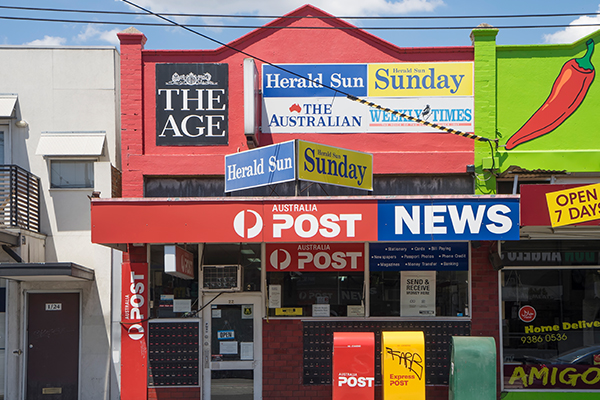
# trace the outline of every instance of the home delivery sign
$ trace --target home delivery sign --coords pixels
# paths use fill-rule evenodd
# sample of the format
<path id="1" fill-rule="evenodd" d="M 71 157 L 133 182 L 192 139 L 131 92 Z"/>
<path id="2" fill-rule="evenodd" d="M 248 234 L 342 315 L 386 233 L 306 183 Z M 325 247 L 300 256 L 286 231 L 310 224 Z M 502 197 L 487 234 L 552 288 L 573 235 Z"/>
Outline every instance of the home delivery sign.
<path id="1" fill-rule="evenodd" d="M 234 191 L 292 181 L 297 179 L 368 190 L 372 190 L 373 162 L 372 154 L 345 149 L 299 140 L 294 140 L 225 156 L 225 192 Z"/>

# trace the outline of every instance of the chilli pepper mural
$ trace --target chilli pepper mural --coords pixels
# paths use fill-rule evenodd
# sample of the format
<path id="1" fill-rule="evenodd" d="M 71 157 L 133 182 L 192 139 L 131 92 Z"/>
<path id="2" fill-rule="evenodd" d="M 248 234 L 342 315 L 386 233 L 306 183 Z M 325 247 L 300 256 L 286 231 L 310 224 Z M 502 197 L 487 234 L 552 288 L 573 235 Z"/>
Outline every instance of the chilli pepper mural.
<path id="1" fill-rule="evenodd" d="M 551 132 L 560 126 L 566 119 L 570 117 L 583 101 L 595 76 L 595 69 L 591 62 L 591 58 L 594 48 L 594 41 L 591 39 L 586 42 L 587 50 L 583 57 L 569 60 L 563 66 L 553 85 L 550 95 L 543 104 L 516 133 L 511 136 L 506 144 L 506 149 L 510 150 L 519 145 Z"/>

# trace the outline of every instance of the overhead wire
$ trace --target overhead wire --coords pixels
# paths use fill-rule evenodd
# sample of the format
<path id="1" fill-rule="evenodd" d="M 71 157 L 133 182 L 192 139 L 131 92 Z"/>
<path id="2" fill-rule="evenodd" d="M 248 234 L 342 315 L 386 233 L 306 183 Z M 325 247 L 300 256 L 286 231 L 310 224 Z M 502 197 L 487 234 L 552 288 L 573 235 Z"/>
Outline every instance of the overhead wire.
<path id="1" fill-rule="evenodd" d="M 260 15 L 228 14 L 209 14 L 187 13 L 160 13 L 160 15 L 172 17 L 189 17 L 212 18 L 233 18 L 270 19 L 354 19 L 391 20 L 416 19 L 476 19 L 491 18 L 495 19 L 514 18 L 544 18 L 567 17 L 600 16 L 598 12 L 586 12 L 581 13 L 563 13 L 533 14 L 512 14 L 490 15 L 435 15 L 419 16 L 407 15 L 385 16 L 373 15 L 375 16 L 294 16 Z M 34 7 L 14 6 L 0 5 L 0 9 L 6 9 L 28 11 L 58 12 L 69 13 L 106 14 L 119 15 L 145 15 L 138 12 L 76 9 Z"/>
<path id="2" fill-rule="evenodd" d="M 428 30 L 472 30 L 474 26 L 382 26 L 356 27 L 352 26 L 340 27 L 322 26 L 318 27 L 314 26 L 291 26 L 237 25 L 215 24 L 187 24 L 186 22 L 185 26 L 193 28 L 210 28 L 233 29 L 273 29 L 280 30 L 284 29 L 299 30 L 380 30 L 398 31 L 415 30 L 423 31 Z M 174 26 L 172 24 L 166 23 L 156 23 L 136 21 L 119 21 L 66 19 L 28 17 L 23 17 L 0 15 L 0 19 L 36 22 L 52 22 L 82 24 L 111 25 L 132 25 L 162 27 Z M 548 24 L 526 25 L 495 25 L 494 28 L 501 29 L 532 29 L 555 28 L 578 27 L 600 27 L 600 23 L 573 24 Z"/>

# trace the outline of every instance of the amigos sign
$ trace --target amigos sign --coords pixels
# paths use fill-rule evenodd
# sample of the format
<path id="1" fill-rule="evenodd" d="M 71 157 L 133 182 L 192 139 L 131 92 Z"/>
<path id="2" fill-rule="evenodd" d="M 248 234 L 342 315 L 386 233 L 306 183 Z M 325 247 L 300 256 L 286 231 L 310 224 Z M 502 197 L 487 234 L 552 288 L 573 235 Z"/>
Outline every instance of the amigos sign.
<path id="1" fill-rule="evenodd" d="M 374 133 L 399 132 L 439 132 L 433 128 L 371 108 L 346 98 L 347 94 L 368 100 L 417 118 L 467 132 L 473 132 L 473 63 L 467 62 L 450 63 L 343 64 L 310 64 L 282 65 L 283 70 L 271 65 L 263 65 L 263 106 L 262 131 L 270 133 L 353 133 L 370 132 Z"/>
<path id="2" fill-rule="evenodd" d="M 156 146 L 189 146 L 228 145 L 228 64 L 156 64 Z"/>

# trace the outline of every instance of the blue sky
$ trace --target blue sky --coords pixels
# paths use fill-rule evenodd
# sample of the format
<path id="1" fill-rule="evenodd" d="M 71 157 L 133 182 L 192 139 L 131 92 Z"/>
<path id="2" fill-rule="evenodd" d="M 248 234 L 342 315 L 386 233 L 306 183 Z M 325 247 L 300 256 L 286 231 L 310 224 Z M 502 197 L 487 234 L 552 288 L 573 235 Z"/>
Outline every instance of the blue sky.
<path id="1" fill-rule="evenodd" d="M 579 0 L 567 2 L 552 0 L 505 0 L 501 1 L 471 0 L 317 0 L 309 3 L 338 17 L 367 16 L 483 16 L 475 19 L 397 20 L 359 20 L 347 18 L 348 22 L 360 27 L 443 27 L 454 26 L 466 29 L 424 30 L 366 30 L 396 45 L 403 47 L 434 46 L 470 46 L 469 29 L 485 22 L 498 27 L 520 25 L 571 25 L 565 28 L 501 29 L 497 38 L 498 44 L 524 44 L 569 43 L 600 28 L 600 14 L 582 17 L 570 16 L 546 18 L 492 18 L 499 15 L 598 13 L 600 9 L 600 0 Z M 155 17 L 141 15 L 121 15 L 19 10 L 1 8 L 5 6 L 83 10 L 94 10 L 127 12 L 140 11 L 120 0 L 97 0 L 91 1 L 67 0 L 1 0 L 0 4 L 0 17 L 38 18 L 68 20 L 93 21 L 98 23 L 44 22 L 0 19 L 0 45 L 118 46 L 116 33 L 133 25 L 148 37 L 146 49 L 211 49 L 219 46 L 213 42 L 177 27 L 162 27 L 144 26 L 140 23 L 164 23 Z M 285 14 L 305 4 L 307 0 L 130 0 L 134 3 L 157 12 L 206 14 L 275 16 Z M 177 21 L 183 23 L 221 25 L 263 25 L 273 19 L 219 18 L 182 18 Z M 214 27 L 193 29 L 226 44 L 253 29 Z M 599 24 L 594 27 L 575 27 L 579 24 Z M 100 23 L 111 21 L 119 24 Z"/>

